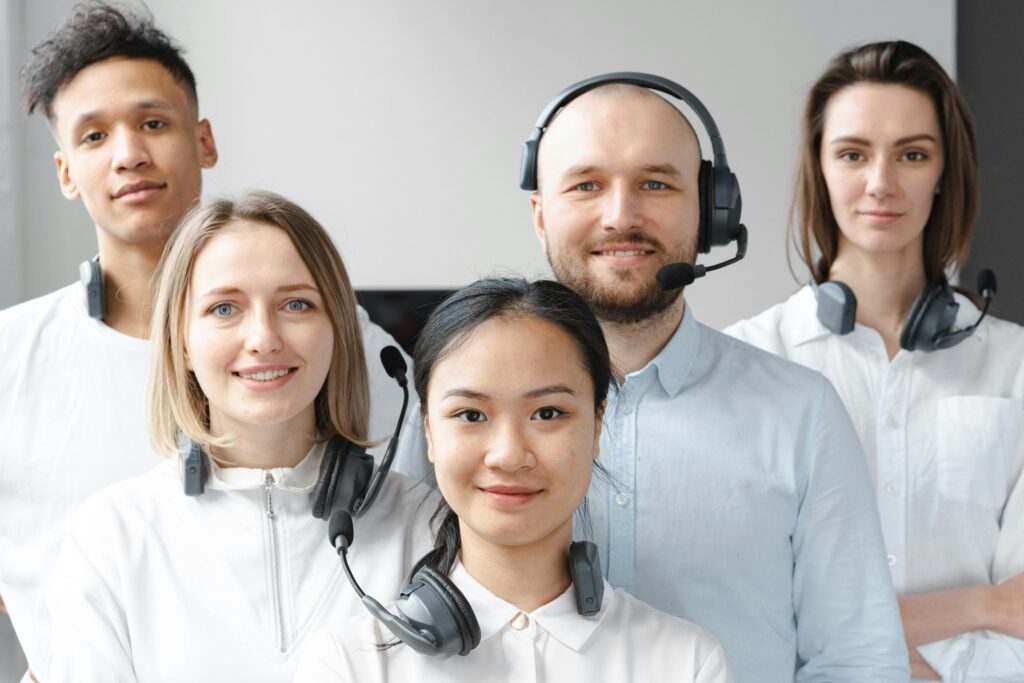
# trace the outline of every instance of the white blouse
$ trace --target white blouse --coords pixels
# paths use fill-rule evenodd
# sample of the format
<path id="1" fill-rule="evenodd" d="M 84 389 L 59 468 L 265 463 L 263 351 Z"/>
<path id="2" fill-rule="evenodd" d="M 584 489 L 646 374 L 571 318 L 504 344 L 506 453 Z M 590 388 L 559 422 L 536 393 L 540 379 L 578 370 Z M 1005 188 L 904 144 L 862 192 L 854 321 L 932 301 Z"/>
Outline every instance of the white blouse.
<path id="1" fill-rule="evenodd" d="M 930 353 L 900 351 L 889 361 L 881 334 L 860 324 L 848 335 L 834 335 L 817 320 L 814 292 L 805 286 L 787 301 L 724 330 L 728 334 L 822 372 L 834 384 L 849 411 L 861 439 L 872 474 L 894 587 L 900 596 L 939 591 L 972 584 L 994 584 L 1024 571 L 1024 486 L 1021 482 L 1024 465 L 1024 327 L 988 316 L 974 334 L 955 347 Z M 1024 641 L 982 630 L 917 648 L 944 680 L 1024 681 Z M 957 329 L 975 322 L 980 312 L 969 299 L 958 294 Z"/>
<path id="2" fill-rule="evenodd" d="M 706 631 L 686 621 L 657 611 L 606 582 L 601 613 L 589 618 L 578 615 L 571 587 L 555 600 L 527 614 L 489 592 L 459 564 L 455 566 L 450 577 L 468 599 L 480 624 L 481 643 L 465 657 L 438 658 L 421 655 L 403 644 L 381 650 L 377 644 L 393 641 L 391 633 L 369 614 L 339 624 L 321 632 L 308 645 L 294 681 L 304 683 L 336 681 L 372 682 L 443 681 L 482 683 L 503 681 L 564 683 L 568 681 L 698 681 L 702 683 L 730 683 L 732 679 L 721 647 Z"/>

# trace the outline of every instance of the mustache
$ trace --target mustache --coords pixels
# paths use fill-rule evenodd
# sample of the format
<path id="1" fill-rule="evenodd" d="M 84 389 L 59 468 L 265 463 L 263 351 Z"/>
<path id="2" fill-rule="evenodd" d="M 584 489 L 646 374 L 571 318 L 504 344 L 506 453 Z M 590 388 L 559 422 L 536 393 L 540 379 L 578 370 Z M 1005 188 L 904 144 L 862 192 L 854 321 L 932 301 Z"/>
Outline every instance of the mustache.
<path id="1" fill-rule="evenodd" d="M 624 244 L 641 245 L 660 253 L 665 253 L 665 247 L 659 240 L 641 233 L 631 233 L 627 235 L 612 237 L 583 243 L 584 251 L 588 252 L 601 251 L 610 245 L 620 245 Z"/>

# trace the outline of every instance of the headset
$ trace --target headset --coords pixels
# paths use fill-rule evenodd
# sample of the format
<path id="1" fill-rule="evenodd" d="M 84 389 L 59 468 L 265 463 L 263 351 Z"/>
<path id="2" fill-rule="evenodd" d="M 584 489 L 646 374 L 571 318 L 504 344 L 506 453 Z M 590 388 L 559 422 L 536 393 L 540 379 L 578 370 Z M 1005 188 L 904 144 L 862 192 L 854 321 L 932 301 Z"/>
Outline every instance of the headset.
<path id="1" fill-rule="evenodd" d="M 376 600 L 362 590 L 352 573 L 346 556 L 353 539 L 352 517 L 344 509 L 336 509 L 329 520 L 329 539 L 337 552 L 349 581 L 369 612 L 389 629 L 393 635 L 417 652 L 425 655 L 446 658 L 456 654 L 464 657 L 479 644 L 481 636 L 479 623 L 467 598 L 450 579 L 427 564 L 441 550 L 437 547 L 417 562 L 410 573 L 411 577 L 395 602 L 398 615 L 391 613 Z M 601 610 L 604 586 L 597 547 L 592 542 L 573 542 L 570 547 L 568 560 L 578 614 L 587 618 L 598 614 Z"/>
<path id="2" fill-rule="evenodd" d="M 403 391 L 403 401 L 395 431 L 377 470 L 373 474 L 373 457 L 362 447 L 354 444 L 341 435 L 335 435 L 329 440 L 320 464 L 318 479 L 314 487 L 312 513 L 315 518 L 328 520 L 334 512 L 339 510 L 357 518 L 365 514 L 371 507 L 384 483 L 395 455 L 409 400 L 407 365 L 397 348 L 389 345 L 381 349 L 380 359 L 388 375 L 395 379 Z M 184 492 L 188 496 L 203 495 L 209 472 L 208 457 L 198 444 L 182 435 L 179 444 L 180 474 Z"/>
<path id="3" fill-rule="evenodd" d="M 900 334 L 900 347 L 905 350 L 930 352 L 955 346 L 973 334 L 985 317 L 996 292 L 996 277 L 991 269 L 982 269 L 977 276 L 977 291 L 986 300 L 981 314 L 973 325 L 959 330 L 952 330 L 959 307 L 954 297 L 954 290 L 945 279 L 938 283 L 929 283 L 916 298 L 911 307 Z M 818 284 L 812 279 L 810 284 L 817 300 L 817 317 L 825 327 L 836 334 L 843 335 L 850 333 L 855 327 L 857 300 L 851 288 L 843 282 L 833 280 Z"/>
<path id="4" fill-rule="evenodd" d="M 106 313 L 105 296 L 102 273 L 98 254 L 94 258 L 81 262 L 79 266 L 80 280 L 85 288 L 87 309 L 88 314 L 92 319 L 103 320 Z"/>
<path id="5" fill-rule="evenodd" d="M 538 160 L 541 138 L 559 111 L 577 97 L 595 88 L 612 83 L 632 84 L 667 94 L 686 103 L 699 118 L 710 139 L 714 161 L 701 160 L 698 180 L 700 213 L 698 236 L 698 252 L 707 254 L 714 246 L 724 246 L 737 241 L 737 253 L 734 258 L 711 266 L 694 266 L 690 264 L 672 264 L 663 268 L 667 275 L 663 276 L 659 273 L 659 285 L 664 289 L 675 289 L 686 285 L 710 271 L 735 263 L 745 256 L 748 230 L 740 223 L 742 199 L 738 180 L 729 167 L 724 143 L 714 120 L 702 102 L 688 90 L 675 82 L 655 75 L 636 72 L 616 72 L 589 78 L 569 86 L 544 108 L 529 139 L 522 144 L 520 188 L 535 192 L 538 188 Z M 683 281 L 693 272 L 689 282 Z"/>

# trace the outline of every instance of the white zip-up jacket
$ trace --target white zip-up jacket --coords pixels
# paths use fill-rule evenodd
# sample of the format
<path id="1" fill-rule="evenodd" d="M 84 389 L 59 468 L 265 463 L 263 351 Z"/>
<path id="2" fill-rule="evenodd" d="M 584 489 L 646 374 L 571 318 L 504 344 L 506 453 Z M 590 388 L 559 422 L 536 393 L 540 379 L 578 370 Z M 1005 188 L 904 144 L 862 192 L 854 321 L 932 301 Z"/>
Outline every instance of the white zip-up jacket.
<path id="1" fill-rule="evenodd" d="M 359 613 L 364 609 L 345 577 L 339 559 L 327 540 L 327 523 L 311 515 L 312 494 L 324 446 L 318 445 L 294 468 L 257 469 L 213 467 L 203 495 L 194 498 L 184 495 L 175 461 L 164 462 L 142 476 L 112 485 L 85 502 L 72 518 L 62 551 L 45 592 L 53 626 L 50 666 L 46 683 L 201 681 L 290 682 L 304 643 L 324 624 Z M 356 522 L 349 563 L 365 591 L 387 602 L 396 596 L 408 570 L 433 544 L 428 522 L 438 498 L 424 486 L 392 472 L 371 510 Z"/>

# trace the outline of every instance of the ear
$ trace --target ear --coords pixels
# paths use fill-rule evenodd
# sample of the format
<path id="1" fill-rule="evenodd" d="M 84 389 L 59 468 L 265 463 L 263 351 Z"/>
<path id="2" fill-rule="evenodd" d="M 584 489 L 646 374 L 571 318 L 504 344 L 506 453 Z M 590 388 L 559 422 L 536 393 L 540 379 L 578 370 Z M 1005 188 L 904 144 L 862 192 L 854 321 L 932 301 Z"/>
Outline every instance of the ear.
<path id="1" fill-rule="evenodd" d="M 534 191 L 530 197 L 530 202 L 532 218 L 536 235 L 543 251 L 547 256 L 547 248 L 546 231 L 544 223 L 542 208 L 542 198 L 539 191 Z"/>
<path id="2" fill-rule="evenodd" d="M 71 201 L 78 199 L 80 195 L 76 184 L 71 177 L 68 161 L 62 151 L 59 150 L 54 153 L 54 158 L 58 180 L 61 191 L 65 198 Z"/>
<path id="3" fill-rule="evenodd" d="M 199 160 L 202 168 L 210 168 L 214 166 L 218 159 L 218 154 L 210 123 L 206 118 L 197 123 L 196 128 L 196 141 L 199 154 Z"/>
<path id="4" fill-rule="evenodd" d="M 433 452 L 431 432 L 427 415 L 425 409 L 421 414 L 424 432 L 427 448 L 427 455 L 428 461 L 432 464 L 434 464 L 434 457 Z"/>
<path id="5" fill-rule="evenodd" d="M 607 405 L 607 399 L 601 403 L 601 404 L 596 412 L 595 419 L 594 446 L 594 460 L 596 461 L 600 454 L 600 439 L 603 427 L 603 418 Z"/>

